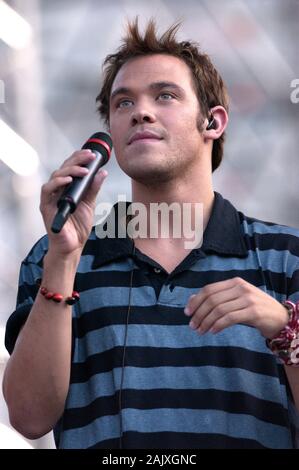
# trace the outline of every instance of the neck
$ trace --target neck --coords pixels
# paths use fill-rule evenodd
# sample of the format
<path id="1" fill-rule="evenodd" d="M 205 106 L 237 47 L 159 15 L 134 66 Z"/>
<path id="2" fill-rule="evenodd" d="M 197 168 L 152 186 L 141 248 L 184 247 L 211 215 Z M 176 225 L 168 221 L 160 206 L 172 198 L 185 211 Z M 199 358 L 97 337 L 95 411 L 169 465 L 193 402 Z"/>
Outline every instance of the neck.
<path id="1" fill-rule="evenodd" d="M 155 260 L 169 272 L 172 272 L 175 268 L 188 254 L 192 249 L 201 246 L 203 233 L 209 221 L 213 206 L 214 200 L 214 195 L 212 183 L 212 172 L 210 166 L 206 165 L 205 169 L 202 164 L 201 167 L 192 168 L 184 178 L 181 174 L 179 178 L 152 184 L 149 183 L 145 184 L 132 180 L 132 203 L 141 203 L 146 209 L 145 214 L 141 219 L 142 224 L 146 220 L 147 234 L 145 237 L 135 237 L 134 243 L 136 247 L 148 256 Z M 174 217 L 171 215 L 164 225 L 165 218 L 150 218 L 152 203 L 165 203 L 168 208 L 171 204 L 176 203 L 182 216 L 180 222 L 174 221 Z M 167 225 L 172 228 L 179 228 L 179 236 L 175 236 L 174 231 L 167 238 L 161 235 L 163 228 Z M 149 227 L 154 227 L 156 231 L 154 236 L 151 235 Z M 183 217 L 187 214 L 187 224 Z M 187 203 L 188 209 L 183 205 Z M 204 161 L 210 161 L 209 158 Z"/>
<path id="2" fill-rule="evenodd" d="M 181 208 L 181 214 L 185 211 L 187 206 L 191 216 L 190 229 L 195 232 L 199 227 L 198 223 L 199 213 L 201 220 L 201 228 L 204 232 L 210 217 L 214 200 L 214 192 L 213 192 L 211 171 L 204 171 L 198 168 L 197 171 L 193 171 L 189 173 L 188 177 L 182 178 L 182 177 L 161 183 L 157 184 L 145 184 L 132 180 L 132 202 L 137 203 L 142 203 L 146 208 L 147 224 L 148 228 L 153 221 L 148 218 L 154 203 L 164 203 L 168 206 L 174 203 Z M 172 233 L 169 238 L 173 244 L 179 247 L 189 238 L 183 235 L 175 240 Z M 161 230 L 162 225 L 160 218 L 158 221 L 158 230 Z M 165 240 L 161 242 L 161 236 L 158 241 L 166 244 Z M 145 241 L 139 239 L 140 243 L 145 243 Z M 181 233 L 185 233 L 184 228 Z"/>

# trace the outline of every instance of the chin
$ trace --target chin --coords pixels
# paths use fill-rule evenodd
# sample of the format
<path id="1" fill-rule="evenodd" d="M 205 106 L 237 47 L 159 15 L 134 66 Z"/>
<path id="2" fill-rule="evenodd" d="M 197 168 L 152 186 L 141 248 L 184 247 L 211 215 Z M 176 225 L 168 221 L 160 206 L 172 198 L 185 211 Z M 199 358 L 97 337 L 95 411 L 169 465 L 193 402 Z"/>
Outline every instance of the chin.
<path id="1" fill-rule="evenodd" d="M 182 170 L 182 162 L 180 161 L 169 158 L 168 155 L 154 153 L 150 152 L 136 155 L 130 155 L 118 162 L 123 172 L 129 176 L 132 179 L 142 184 L 149 185 L 156 185 L 156 183 L 165 183 L 177 177 Z"/>
<path id="2" fill-rule="evenodd" d="M 165 183 L 173 179 L 173 176 L 169 170 L 165 171 L 161 171 L 161 169 L 159 169 L 155 168 L 130 169 L 129 171 L 126 171 L 126 174 L 132 179 L 141 184 L 148 186 L 155 186 L 158 184 Z"/>

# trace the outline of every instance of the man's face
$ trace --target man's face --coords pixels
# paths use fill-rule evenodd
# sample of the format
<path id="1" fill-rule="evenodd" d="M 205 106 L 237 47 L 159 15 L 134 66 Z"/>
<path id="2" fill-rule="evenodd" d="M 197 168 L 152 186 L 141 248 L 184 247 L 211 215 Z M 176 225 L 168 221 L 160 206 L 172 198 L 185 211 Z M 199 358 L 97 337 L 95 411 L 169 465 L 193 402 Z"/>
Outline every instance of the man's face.
<path id="1" fill-rule="evenodd" d="M 194 164 L 198 164 L 203 143 L 203 139 L 197 128 L 197 121 L 201 117 L 199 105 L 192 80 L 191 71 L 183 61 L 173 56 L 161 54 L 157 54 L 132 59 L 122 66 L 117 75 L 112 86 L 110 101 L 110 130 L 118 163 L 124 172 L 137 181 L 146 184 L 157 182 L 165 182 L 188 174 Z"/>

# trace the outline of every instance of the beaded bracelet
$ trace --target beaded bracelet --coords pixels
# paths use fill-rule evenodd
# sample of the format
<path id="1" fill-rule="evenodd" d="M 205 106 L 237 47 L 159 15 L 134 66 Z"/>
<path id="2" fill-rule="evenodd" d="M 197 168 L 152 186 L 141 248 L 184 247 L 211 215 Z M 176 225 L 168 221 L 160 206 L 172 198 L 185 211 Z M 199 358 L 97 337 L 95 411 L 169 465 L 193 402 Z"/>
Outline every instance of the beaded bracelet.
<path id="1" fill-rule="evenodd" d="M 289 315 L 289 320 L 286 326 L 272 339 L 267 339 L 266 342 L 267 345 L 271 350 L 280 360 L 283 364 L 292 366 L 299 367 L 299 300 L 296 304 L 288 300 L 282 303 L 288 309 Z"/>
<path id="2" fill-rule="evenodd" d="M 40 287 L 39 292 L 48 300 L 53 300 L 54 302 L 59 303 L 63 300 L 63 296 L 59 293 L 55 293 L 50 291 L 46 288 L 42 286 L 41 285 L 41 279 L 37 279 L 36 284 Z M 80 295 L 77 291 L 73 291 L 71 296 L 70 296 L 65 299 L 65 303 L 69 305 L 73 305 L 74 304 L 79 300 L 80 296 Z"/>

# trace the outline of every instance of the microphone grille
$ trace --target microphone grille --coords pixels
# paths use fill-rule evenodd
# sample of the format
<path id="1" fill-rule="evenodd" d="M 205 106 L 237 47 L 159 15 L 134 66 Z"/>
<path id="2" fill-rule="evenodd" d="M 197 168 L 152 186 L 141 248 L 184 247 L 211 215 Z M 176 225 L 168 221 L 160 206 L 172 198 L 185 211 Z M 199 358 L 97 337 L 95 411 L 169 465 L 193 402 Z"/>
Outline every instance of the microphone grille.
<path id="1" fill-rule="evenodd" d="M 102 132 L 98 132 L 96 133 L 95 133 L 86 141 L 82 147 L 82 149 L 88 149 L 97 151 L 104 154 L 109 159 L 111 154 L 112 148 L 113 146 L 111 137 L 106 133 Z"/>

